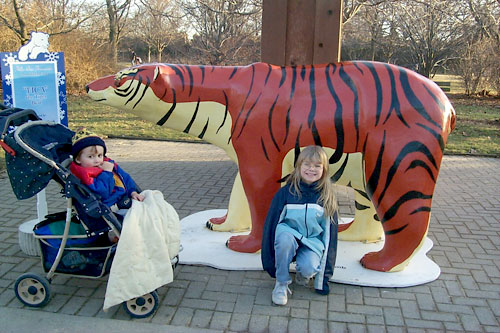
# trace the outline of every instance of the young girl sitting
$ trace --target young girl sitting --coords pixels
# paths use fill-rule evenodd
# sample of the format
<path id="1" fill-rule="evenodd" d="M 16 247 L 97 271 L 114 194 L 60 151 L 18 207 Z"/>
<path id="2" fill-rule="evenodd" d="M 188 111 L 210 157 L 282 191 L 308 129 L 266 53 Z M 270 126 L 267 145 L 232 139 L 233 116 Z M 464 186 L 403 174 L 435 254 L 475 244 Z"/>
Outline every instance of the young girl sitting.
<path id="1" fill-rule="evenodd" d="M 288 286 L 292 281 L 289 272 L 290 263 L 295 259 L 296 263 L 295 283 L 307 286 L 314 276 L 314 288 L 317 293 L 325 295 L 329 293 L 328 279 L 333 275 L 337 249 L 337 237 L 338 219 L 336 199 L 331 181 L 328 174 L 329 167 L 328 158 L 324 150 L 318 146 L 308 146 L 302 150 L 297 160 L 295 169 L 288 179 L 286 185 L 275 194 L 268 212 L 263 231 L 261 257 L 263 267 L 271 276 L 276 278 L 276 283 L 272 295 L 272 302 L 278 305 L 285 305 L 287 301 L 287 292 L 291 292 Z"/>

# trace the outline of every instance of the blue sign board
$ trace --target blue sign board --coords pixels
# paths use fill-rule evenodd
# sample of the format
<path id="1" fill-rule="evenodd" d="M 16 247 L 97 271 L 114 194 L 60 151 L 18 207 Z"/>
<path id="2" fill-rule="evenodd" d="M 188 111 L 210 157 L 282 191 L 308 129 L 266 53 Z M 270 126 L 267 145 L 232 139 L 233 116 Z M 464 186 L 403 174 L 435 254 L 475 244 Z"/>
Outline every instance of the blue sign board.
<path id="1" fill-rule="evenodd" d="M 66 80 L 64 68 L 64 54 L 61 52 L 43 52 L 38 54 L 35 59 L 29 58 L 21 61 L 18 56 L 18 52 L 0 52 L 2 78 L 3 98 L 5 106 L 34 110 L 42 119 L 68 125 L 66 95 Z"/>

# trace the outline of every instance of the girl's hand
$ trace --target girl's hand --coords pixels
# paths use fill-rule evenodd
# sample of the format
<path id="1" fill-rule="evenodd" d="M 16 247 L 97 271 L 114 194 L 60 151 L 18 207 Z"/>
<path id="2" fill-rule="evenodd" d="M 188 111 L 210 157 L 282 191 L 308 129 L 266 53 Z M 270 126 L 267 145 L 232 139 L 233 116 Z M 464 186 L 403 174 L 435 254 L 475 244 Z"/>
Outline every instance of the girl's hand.
<path id="1" fill-rule="evenodd" d="M 104 161 L 100 166 L 100 168 L 104 170 L 105 171 L 107 171 L 112 172 L 114 167 L 114 164 L 108 161 Z"/>
<path id="2" fill-rule="evenodd" d="M 134 191 L 134 192 L 131 193 L 131 198 L 133 199 L 141 202 L 144 201 L 145 197 L 142 195 Z"/>

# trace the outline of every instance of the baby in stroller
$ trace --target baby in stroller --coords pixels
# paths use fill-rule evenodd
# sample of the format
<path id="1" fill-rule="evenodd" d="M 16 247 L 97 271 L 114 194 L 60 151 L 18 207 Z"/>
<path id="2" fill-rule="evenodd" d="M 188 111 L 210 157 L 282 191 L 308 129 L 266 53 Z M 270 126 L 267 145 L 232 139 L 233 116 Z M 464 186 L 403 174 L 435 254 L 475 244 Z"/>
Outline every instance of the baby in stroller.
<path id="1" fill-rule="evenodd" d="M 135 198 L 143 201 L 135 200 L 125 217 L 120 218 L 87 186 L 66 168 L 71 161 L 74 133 L 63 125 L 40 120 L 34 111 L 4 107 L 0 105 L 0 144 L 6 152 L 6 167 L 14 193 L 18 199 L 30 198 L 45 188 L 52 179 L 60 184 L 67 203 L 66 212 L 51 214 L 34 227 L 35 238 L 39 241 L 42 267 L 47 274 L 46 278 L 34 273 L 25 273 L 17 279 L 14 287 L 17 298 L 25 305 L 39 307 L 46 305 L 50 300 L 50 282 L 55 274 L 92 278 L 99 278 L 109 273 L 104 309 L 122 303 L 127 313 L 136 318 L 151 316 L 158 306 L 157 288 L 173 281 L 173 266 L 177 263 L 180 244 L 180 227 L 177 212 L 164 200 L 161 192 L 148 190 L 139 195 L 139 189 L 133 181 L 127 184 L 128 193 L 136 192 Z M 121 239 L 117 243 L 109 242 L 107 234 L 111 229 Z"/>
<path id="2" fill-rule="evenodd" d="M 72 151 L 73 161 L 70 166 L 70 170 L 86 185 L 94 192 L 99 194 L 103 203 L 111 207 L 116 204 L 118 209 L 127 209 L 131 207 L 130 198 L 140 201 L 144 201 L 144 196 L 138 193 L 139 189 L 131 177 L 112 160 L 106 157 L 106 146 L 104 141 L 94 133 L 82 128 L 74 136 L 72 142 Z"/>
<path id="3" fill-rule="evenodd" d="M 84 128 L 80 128 L 74 135 L 72 141 L 72 151 L 73 161 L 70 166 L 71 172 L 81 180 L 90 190 L 98 195 L 103 203 L 112 209 L 112 211 L 124 216 L 132 204 L 131 199 L 140 201 L 144 201 L 144 195 L 140 194 L 140 190 L 130 175 L 117 165 L 118 164 L 106 156 L 106 145 L 102 138 Z M 110 240 L 116 242 L 119 238 L 112 232 L 110 232 Z"/>

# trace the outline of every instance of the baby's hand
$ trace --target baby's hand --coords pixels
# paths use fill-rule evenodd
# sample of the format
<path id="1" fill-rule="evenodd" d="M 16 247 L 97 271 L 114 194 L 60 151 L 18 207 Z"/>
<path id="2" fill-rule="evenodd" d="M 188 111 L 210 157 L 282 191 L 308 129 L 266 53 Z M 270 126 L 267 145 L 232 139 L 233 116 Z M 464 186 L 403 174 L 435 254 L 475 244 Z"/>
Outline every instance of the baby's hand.
<path id="1" fill-rule="evenodd" d="M 100 168 L 104 170 L 105 171 L 107 171 L 112 172 L 114 167 L 114 164 L 108 161 L 104 161 L 100 166 Z"/>
<path id="2" fill-rule="evenodd" d="M 141 202 L 144 201 L 145 197 L 142 195 L 134 191 L 134 192 L 131 193 L 131 198 Z"/>

